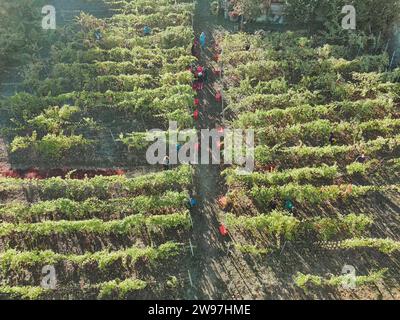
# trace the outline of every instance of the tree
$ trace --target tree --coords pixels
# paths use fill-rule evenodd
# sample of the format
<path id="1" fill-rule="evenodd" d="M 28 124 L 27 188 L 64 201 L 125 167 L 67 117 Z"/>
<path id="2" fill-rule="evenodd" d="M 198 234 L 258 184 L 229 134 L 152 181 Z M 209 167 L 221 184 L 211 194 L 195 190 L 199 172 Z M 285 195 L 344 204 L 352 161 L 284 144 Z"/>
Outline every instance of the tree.
<path id="1" fill-rule="evenodd" d="M 263 9 L 268 8 L 269 8 L 271 4 L 271 0 L 235 0 L 234 3 L 234 11 L 237 15 L 242 16 L 241 24 L 242 22 L 243 24 L 243 19 L 247 20 L 251 20 L 256 18 L 262 14 Z"/>
<path id="2" fill-rule="evenodd" d="M 41 0 L 21 0 L 17 1 L 13 0 L 2 0 L 0 3 L 0 71 L 7 65 L 23 60 L 27 60 L 31 54 L 37 52 L 43 35 L 41 28 L 41 7 L 45 1 Z"/>
<path id="3" fill-rule="evenodd" d="M 356 10 L 356 18 L 357 22 L 356 33 L 374 34 L 375 35 L 381 34 L 381 36 L 388 37 L 395 23 L 400 21 L 400 0 L 388 0 L 386 1 L 374 0 L 285 0 L 285 10 L 288 21 L 296 25 L 308 26 L 312 29 L 338 34 L 340 37 L 350 33 L 343 29 L 341 25 L 341 21 L 344 15 L 340 12 L 345 5 L 353 5 Z"/>

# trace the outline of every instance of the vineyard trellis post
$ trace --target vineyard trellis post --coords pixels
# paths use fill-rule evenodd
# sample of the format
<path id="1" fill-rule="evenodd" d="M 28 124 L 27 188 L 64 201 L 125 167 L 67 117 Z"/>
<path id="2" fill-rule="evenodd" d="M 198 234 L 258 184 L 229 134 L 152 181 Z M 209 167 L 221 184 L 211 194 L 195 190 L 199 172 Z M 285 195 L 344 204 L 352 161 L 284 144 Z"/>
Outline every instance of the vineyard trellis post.
<path id="1" fill-rule="evenodd" d="M 194 288 L 194 286 L 190 270 L 188 268 L 188 276 L 191 287 Z"/>
<path id="2" fill-rule="evenodd" d="M 194 256 L 194 250 L 193 249 L 194 247 L 191 241 L 191 239 L 189 239 L 189 243 L 192 256 Z"/>
<path id="3" fill-rule="evenodd" d="M 115 145 L 117 145 L 116 141 L 111 129 L 109 129 L 111 136 Z"/>
<path id="4" fill-rule="evenodd" d="M 396 54 L 396 49 L 395 49 L 392 55 L 391 62 L 390 60 L 389 71 L 392 67 L 392 65 L 394 61 Z"/>
<path id="5" fill-rule="evenodd" d="M 282 255 L 287 243 L 287 241 L 285 241 L 285 242 L 280 253 L 280 257 Z"/>
<path id="6" fill-rule="evenodd" d="M 191 214 L 189 211 L 189 218 L 192 229 L 194 225 L 193 223 L 193 220 L 191 216 Z"/>

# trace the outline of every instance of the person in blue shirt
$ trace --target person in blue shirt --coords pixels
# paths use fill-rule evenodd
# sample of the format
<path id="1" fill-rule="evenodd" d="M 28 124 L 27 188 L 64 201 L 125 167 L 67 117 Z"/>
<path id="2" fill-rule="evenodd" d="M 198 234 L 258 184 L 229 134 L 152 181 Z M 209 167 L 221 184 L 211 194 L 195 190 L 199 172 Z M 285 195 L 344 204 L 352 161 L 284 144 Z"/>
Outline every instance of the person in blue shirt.
<path id="1" fill-rule="evenodd" d="M 206 42 L 206 36 L 205 32 L 202 32 L 200 36 L 200 43 L 201 47 L 204 51 L 205 48 Z"/>
<path id="2" fill-rule="evenodd" d="M 99 29 L 97 29 L 94 34 L 96 39 L 96 41 L 100 41 L 102 37 L 101 33 Z"/>
<path id="3" fill-rule="evenodd" d="M 285 209 L 289 211 L 292 211 L 294 209 L 294 205 L 292 201 L 290 199 L 286 199 L 285 204 Z"/>
<path id="4" fill-rule="evenodd" d="M 197 202 L 197 200 L 191 197 L 189 201 L 190 208 L 191 207 L 192 207 L 196 206 Z"/>
<path id="5" fill-rule="evenodd" d="M 150 27 L 149 26 L 145 26 L 143 30 L 145 36 L 150 35 L 152 31 Z"/>

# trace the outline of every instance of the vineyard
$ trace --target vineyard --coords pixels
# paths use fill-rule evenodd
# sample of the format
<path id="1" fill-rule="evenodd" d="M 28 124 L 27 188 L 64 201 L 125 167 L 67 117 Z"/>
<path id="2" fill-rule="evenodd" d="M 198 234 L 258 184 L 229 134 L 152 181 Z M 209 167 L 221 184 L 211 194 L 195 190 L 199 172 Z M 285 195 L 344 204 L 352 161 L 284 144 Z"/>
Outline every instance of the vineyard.
<path id="1" fill-rule="evenodd" d="M 187 270 L 181 262 L 187 260 L 189 253 L 189 236 L 192 225 L 189 209 L 189 192 L 192 187 L 192 169 L 188 166 L 180 166 L 170 171 L 128 175 L 121 168 L 138 166 L 145 160 L 142 152 L 124 143 L 124 137 L 143 133 L 154 127 L 166 129 L 170 120 L 176 120 L 183 128 L 191 125 L 190 108 L 194 95 L 191 87 L 192 75 L 185 69 L 194 59 L 189 52 L 193 40 L 192 15 L 194 8 L 192 2 L 132 0 L 103 2 L 113 14 L 110 18 L 101 19 L 83 12 L 71 23 L 58 30 L 48 57 L 32 61 L 28 67 L 19 92 L 1 101 L 2 137 L 8 146 L 10 167 L 3 170 L 0 180 L 1 217 L 0 232 L 1 297 L 28 299 L 138 299 L 172 297 L 180 298 L 187 281 Z M 47 265 L 54 266 L 57 277 L 57 289 L 47 289 L 41 286 L 42 268 Z M 120 168 L 116 170 L 95 170 L 101 175 L 87 174 L 64 168 Z M 152 28 L 152 35 L 144 36 L 141 31 L 146 24 Z M 30 169 L 29 173 L 24 176 L 17 170 Z M 101 32 L 101 40 L 96 39 L 95 32 Z"/>
<path id="2" fill-rule="evenodd" d="M 100 298 L 116 298 L 153 297 L 165 294 L 178 295 L 182 283 L 174 280 L 174 287 L 170 285 L 171 281 L 182 277 L 186 272 L 179 267 L 177 261 L 184 258 L 188 251 L 188 237 L 191 227 L 190 215 L 187 203 L 192 173 L 189 167 L 183 166 L 176 170 L 130 178 L 119 176 L 89 178 L 82 180 L 56 178 L 30 181 L 18 179 L 4 178 L 0 180 L 1 196 L 13 201 L 4 201 L 1 208 L 2 221 L 0 234 L 1 258 L 1 278 L 8 283 L 1 287 L 1 292 L 23 298 L 69 297 Z M 38 279 L 42 278 L 41 268 L 45 265 L 54 265 L 62 277 L 57 280 L 61 291 L 43 290 L 38 284 Z M 168 267 L 168 271 L 160 272 L 165 263 Z"/>
<path id="3" fill-rule="evenodd" d="M 47 168 L 74 167 L 130 167 L 146 163 L 144 158 L 135 147 L 126 145 L 124 137 L 133 133 L 142 133 L 154 128 L 167 129 L 169 120 L 178 122 L 179 127 L 186 128 L 193 126 L 190 109 L 194 96 L 191 85 L 193 77 L 186 67 L 196 59 L 189 53 L 194 36 L 192 28 L 192 15 L 194 8 L 192 2 L 163 1 L 156 3 L 144 1 L 106 1 L 111 11 L 116 13 L 110 18 L 100 19 L 83 12 L 76 18 L 74 24 L 66 26 L 56 38 L 46 61 L 40 60 L 31 64 L 27 70 L 22 86 L 23 91 L 1 102 L 1 117 L 8 120 L 4 125 L 3 136 L 10 146 L 10 160 L 14 167 L 23 169 L 35 166 Z M 143 35 L 143 26 L 149 26 L 152 30 L 151 35 Z M 101 39 L 97 41 L 96 34 L 100 34 Z"/>
<path id="4" fill-rule="evenodd" d="M 355 278 L 360 288 L 352 292 L 353 297 L 382 296 L 385 289 L 398 298 L 398 221 L 400 188 L 399 181 L 399 157 L 400 69 L 388 69 L 389 55 L 381 53 L 377 44 L 362 43 L 366 54 L 357 56 L 355 48 L 331 43 L 321 44 L 319 38 L 310 38 L 299 32 L 287 32 L 265 36 L 219 34 L 225 69 L 224 85 L 231 127 L 255 129 L 255 152 L 256 170 L 248 175 L 238 174 L 234 168 L 225 169 L 223 173 L 228 186 L 224 207 L 227 216 L 221 215 L 233 235 L 235 250 L 254 259 L 269 261 L 269 254 L 279 253 L 282 258 L 295 252 L 302 255 L 301 262 L 293 272 L 296 286 L 300 287 L 308 297 L 319 296 L 324 287 L 339 290 L 344 276 L 337 276 L 342 270 L 330 267 L 335 264 L 354 264 L 362 276 Z M 319 272 L 314 271 L 317 264 Z"/>
<path id="5" fill-rule="evenodd" d="M 55 30 L 40 30 L 42 0 L 23 3 L 24 11 L 12 2 L 0 8 L 0 19 L 6 10 L 17 19 L 30 22 L 13 29 L 0 21 L 0 86 L 9 76 L 8 66 L 19 66 L 17 77 L 22 77 L 15 92 L 0 91 L 0 299 L 381 299 L 400 299 L 400 70 L 389 47 L 390 28 L 381 26 L 399 17 L 391 13 L 385 21 L 373 17 L 359 0 L 361 16 L 358 32 L 340 30 L 333 14 L 325 14 L 323 27 L 303 6 L 303 0 L 286 0 L 285 18 L 292 21 L 277 27 L 259 19 L 261 1 L 233 0 L 224 8 L 223 1 L 197 0 L 81 0 L 62 5 L 62 25 Z M 200 129 L 254 130 L 254 171 L 244 174 L 236 164 L 166 163 L 149 164 L 146 152 L 151 144 L 147 134 L 154 129 L 153 137 L 164 136 L 168 151 L 202 133 Z M 197 89 L 192 65 L 202 65 L 209 73 L 204 89 Z M 323 8 L 308 7 L 322 15 L 341 5 L 343 0 L 323 1 Z M 195 53 L 197 40 L 203 31 L 207 38 L 205 47 Z M 52 288 L 42 281 L 53 269 L 56 281 Z M 168 137 L 191 131 L 175 146 Z M 347 288 L 349 267 L 354 271 L 353 287 Z M 310 27 L 298 28 L 300 18 L 306 19 Z M 379 13 L 388 12 L 388 7 L 382 4 Z M 217 146 L 225 157 L 223 141 Z M 172 120 L 178 124 L 176 128 L 169 127 Z"/>

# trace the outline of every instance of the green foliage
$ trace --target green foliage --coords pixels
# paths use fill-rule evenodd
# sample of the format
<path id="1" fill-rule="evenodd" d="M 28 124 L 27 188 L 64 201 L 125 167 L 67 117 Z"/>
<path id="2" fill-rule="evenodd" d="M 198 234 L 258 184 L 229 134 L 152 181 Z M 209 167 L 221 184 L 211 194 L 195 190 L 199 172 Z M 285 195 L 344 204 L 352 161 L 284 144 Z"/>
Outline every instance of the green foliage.
<path id="1" fill-rule="evenodd" d="M 147 283 L 145 281 L 137 279 L 127 279 L 122 281 L 117 279 L 99 285 L 100 290 L 98 296 L 99 299 L 109 299 L 113 297 L 117 297 L 119 299 L 127 299 L 128 295 L 133 293 L 144 289 L 147 287 Z"/>
<path id="2" fill-rule="evenodd" d="M 373 222 L 371 218 L 362 214 L 351 214 L 335 218 L 321 217 L 309 218 L 301 220 L 295 217 L 291 216 L 289 212 L 273 210 L 270 214 L 264 214 L 252 217 L 243 215 L 238 217 L 231 214 L 227 214 L 227 223 L 229 228 L 249 230 L 253 232 L 258 231 L 269 234 L 275 234 L 277 238 L 281 235 L 287 239 L 291 240 L 307 231 L 310 231 L 320 238 L 326 240 L 343 235 L 358 236 L 362 235 Z"/>
<path id="3" fill-rule="evenodd" d="M 231 214 L 227 214 L 227 221 L 228 227 L 239 227 L 251 230 L 262 230 L 267 233 L 272 234 L 278 237 L 281 235 L 285 236 L 288 239 L 293 239 L 298 230 L 300 223 L 300 221 L 286 212 L 274 211 L 267 215 L 260 215 L 255 217 L 251 217 L 241 216 L 237 217 Z"/>
<path id="4" fill-rule="evenodd" d="M 11 286 L 3 285 L 1 286 L 0 287 L 0 294 L 8 295 L 9 296 L 13 299 L 17 299 L 34 300 L 40 299 L 47 291 L 41 287 L 25 286 Z"/>
<path id="5" fill-rule="evenodd" d="M 174 289 L 178 287 L 179 285 L 179 281 L 177 277 L 175 276 L 170 276 L 166 283 L 167 287 L 168 287 L 172 289 Z"/>
<path id="6" fill-rule="evenodd" d="M 377 161 L 376 160 L 373 160 L 363 163 L 358 162 L 354 162 L 346 166 L 346 170 L 349 175 L 353 175 L 358 174 L 365 175 L 373 166 L 377 165 Z"/>
<path id="7" fill-rule="evenodd" d="M 181 190 L 191 185 L 192 179 L 192 171 L 190 167 L 183 165 L 176 169 L 163 172 L 153 173 L 132 178 L 128 178 L 125 176 L 98 176 L 81 180 L 69 179 L 63 179 L 58 177 L 40 180 L 29 181 L 21 179 L 4 178 L 0 178 L 0 188 L 7 189 L 23 188 L 36 190 L 42 200 L 48 200 L 60 198 L 67 198 L 73 200 L 80 201 L 91 198 L 98 198 L 103 200 L 111 198 L 116 194 L 120 194 L 120 196 L 132 196 L 144 194 L 156 194 L 170 189 Z"/>
<path id="8" fill-rule="evenodd" d="M 43 236 L 48 236 L 52 234 L 73 234 L 78 233 L 111 234 L 124 235 L 133 234 L 137 234 L 147 227 L 151 231 L 156 232 L 162 230 L 172 230 L 180 228 L 185 229 L 189 229 L 191 225 L 189 217 L 189 212 L 186 210 L 181 212 L 158 216 L 158 215 L 147 217 L 141 214 L 133 215 L 120 220 L 114 220 L 105 222 L 99 219 L 95 219 L 76 221 L 67 221 L 63 220 L 57 221 L 46 221 L 32 224 L 24 223 L 19 224 L 3 223 L 0 227 L 0 236 L 9 236 L 13 234 L 22 234 L 33 238 Z"/>
<path id="9" fill-rule="evenodd" d="M 344 285 L 348 282 L 348 276 L 343 275 L 339 276 L 332 276 L 328 279 L 320 276 L 305 274 L 299 272 L 294 278 L 295 284 L 307 292 L 310 287 L 332 287 L 337 288 Z M 361 287 L 367 285 L 373 284 L 379 282 L 377 281 L 383 280 L 388 269 L 384 268 L 374 272 L 370 272 L 369 275 L 363 276 L 355 276 L 355 286 Z"/>
<path id="10" fill-rule="evenodd" d="M 340 185 L 328 185 L 320 187 L 317 187 L 310 184 L 300 185 L 289 183 L 283 186 L 276 186 L 268 188 L 256 186 L 251 189 L 251 194 L 255 199 L 257 201 L 262 204 L 267 205 L 274 200 L 291 199 L 294 201 L 301 203 L 307 202 L 311 204 L 317 204 L 326 201 L 334 201 L 340 199 L 340 198 L 345 199 L 349 197 L 359 197 L 364 195 L 370 191 L 379 190 L 379 187 L 369 186 L 353 186 L 351 193 L 347 192 L 348 185 L 338 186 Z"/>
<path id="11" fill-rule="evenodd" d="M 303 274 L 299 272 L 296 276 L 295 279 L 295 284 L 301 288 L 306 291 L 307 290 L 307 286 L 311 284 L 313 285 L 320 286 L 322 285 L 322 278 L 318 276 L 307 274 Z"/>
<path id="12" fill-rule="evenodd" d="M 317 120 L 302 124 L 298 124 L 281 128 L 276 126 L 266 126 L 256 131 L 256 137 L 259 143 L 263 145 L 273 146 L 278 144 L 295 145 L 299 140 L 311 145 L 321 145 L 329 143 L 328 140 L 331 131 L 340 142 L 350 144 L 357 138 L 362 137 L 365 141 L 375 139 L 379 137 L 390 137 L 399 132 L 400 126 L 400 120 L 396 119 L 384 118 L 386 119 L 372 120 L 360 123 L 352 122 L 333 123 L 328 120 Z"/>
<path id="13" fill-rule="evenodd" d="M 76 201 L 66 198 L 59 198 L 55 200 L 43 201 L 38 202 L 28 205 L 24 203 L 16 202 L 0 205 L 0 216 L 4 221 L 25 222 L 41 221 L 49 218 L 56 219 L 76 220 L 97 217 L 105 218 L 120 217 L 136 214 L 145 214 L 147 215 L 161 213 L 169 213 L 181 210 L 186 207 L 188 196 L 187 192 L 177 192 L 169 191 L 163 194 L 155 196 L 147 196 L 143 195 L 132 198 L 127 197 L 121 198 L 114 198 L 106 201 L 95 198 L 90 198 L 83 201 Z"/>
<path id="14" fill-rule="evenodd" d="M 242 244 L 235 244 L 235 249 L 244 254 L 249 254 L 253 256 L 264 256 L 269 252 L 268 249 L 262 248 L 258 248 L 258 247 L 254 245 Z"/>
<path id="15" fill-rule="evenodd" d="M 82 268 L 86 265 L 95 266 L 101 270 L 106 270 L 112 266 L 117 261 L 121 261 L 125 267 L 133 266 L 139 260 L 151 263 L 159 262 L 177 256 L 182 253 L 183 245 L 179 243 L 168 242 L 161 245 L 157 248 L 151 247 L 140 248 L 136 247 L 112 251 L 108 250 L 99 251 L 92 253 L 86 253 L 81 255 L 71 254 L 62 254 L 54 252 L 50 250 L 42 251 L 19 251 L 12 249 L 6 251 L 0 254 L 1 260 L 0 267 L 3 274 L 14 271 L 22 271 L 27 268 L 33 268 L 45 265 L 54 265 L 60 263 L 71 263 L 77 267 Z"/>
<path id="16" fill-rule="evenodd" d="M 309 182 L 331 180 L 339 176 L 339 171 L 337 165 L 331 166 L 323 165 L 319 167 L 307 167 L 291 169 L 280 171 L 270 172 L 264 173 L 256 172 L 246 175 L 240 175 L 234 170 L 227 170 L 223 173 L 227 176 L 227 181 L 228 185 L 233 185 L 239 182 L 245 182 L 248 186 L 261 185 L 283 185 L 291 182 L 299 184 Z"/>
<path id="17" fill-rule="evenodd" d="M 349 164 L 353 162 L 362 150 L 371 157 L 375 157 L 379 155 L 391 154 L 396 153 L 400 146 L 400 136 L 395 135 L 394 137 L 388 138 L 379 137 L 377 139 L 366 142 L 359 142 L 355 144 L 345 145 L 340 145 L 317 147 L 304 146 L 304 145 L 292 147 L 280 148 L 272 148 L 260 145 L 255 148 L 255 158 L 258 163 L 263 164 L 267 164 L 273 161 L 279 162 L 290 166 L 295 166 L 299 164 L 307 165 L 311 165 L 317 162 L 322 162 L 326 164 L 329 164 L 337 162 Z"/>
<path id="18" fill-rule="evenodd" d="M 387 238 L 388 239 L 368 238 L 355 238 L 353 239 L 348 239 L 341 242 L 339 246 L 344 249 L 361 248 L 365 247 L 370 248 L 374 248 L 386 254 L 390 254 L 396 251 L 400 250 L 400 242 Z"/>
<path id="19" fill-rule="evenodd" d="M 70 129 L 70 133 L 74 131 L 74 122 L 77 122 L 77 116 L 81 110 L 77 107 L 65 105 L 62 107 L 57 106 L 46 109 L 43 113 L 36 117 L 28 121 L 29 124 L 43 132 L 48 132 L 54 134 L 58 134 L 63 133 L 65 129 Z"/>
<path id="20" fill-rule="evenodd" d="M 81 135 L 78 136 L 74 135 L 66 136 L 62 135 L 50 134 L 45 135 L 42 139 L 38 139 L 35 130 L 31 136 L 23 137 L 15 137 L 10 146 L 11 148 L 11 153 L 26 154 L 26 153 L 30 154 L 44 162 L 51 162 L 56 163 L 68 155 L 77 157 L 81 153 L 85 153 L 93 142 L 85 138 Z"/>
<path id="21" fill-rule="evenodd" d="M 111 136 L 103 143 L 104 132 L 108 133 L 110 128 L 125 136 L 133 127 L 139 133 L 155 127 L 166 129 L 169 120 L 177 121 L 180 127 L 192 127 L 193 121 L 189 107 L 193 104 L 192 75 L 186 67 L 196 59 L 190 53 L 193 36 L 192 23 L 193 3 L 178 3 L 165 1 L 159 6 L 146 0 L 132 2 L 112 2 L 108 5 L 118 8 L 110 18 L 102 19 L 83 13 L 78 16 L 73 26 L 67 26 L 52 45 L 49 63 L 40 61 L 25 69 L 24 89 L 32 95 L 20 93 L 1 102 L 0 113 L 6 124 L 3 132 L 11 142 L 10 147 L 12 160 L 19 165 L 60 166 L 104 164 L 106 156 L 102 150 L 109 142 L 113 146 L 106 161 L 132 165 L 131 161 L 140 162 L 142 153 L 123 158 L 123 146 L 112 141 Z M 146 25 L 152 28 L 152 35 L 145 36 L 142 29 Z M 101 31 L 102 39 L 96 42 L 95 35 L 96 30 Z M 143 3 L 144 7 L 140 9 L 138 3 Z M 22 159 L 31 159 L 30 164 Z"/>
<path id="22" fill-rule="evenodd" d="M 31 55 L 38 53 L 41 46 L 45 41 L 46 36 L 41 27 L 41 9 L 46 2 L 42 0 L 20 0 L 16 1 L 8 0 L 2 0 L 0 4 L 0 73 L 4 67 L 10 64 L 21 63 L 26 63 L 31 60 Z"/>
<path id="23" fill-rule="evenodd" d="M 371 119 L 381 119 L 390 116 L 395 115 L 396 111 L 396 107 L 393 100 L 384 96 L 375 99 L 370 99 L 355 101 L 336 102 L 331 104 L 314 106 L 310 105 L 304 105 L 289 107 L 282 109 L 278 108 L 269 110 L 258 109 L 253 112 L 244 112 L 240 113 L 238 119 L 234 120 L 233 126 L 239 128 L 247 128 L 252 127 L 256 129 L 264 127 L 266 123 L 275 123 L 282 127 L 314 121 L 320 119 L 326 119 L 336 123 L 344 120 L 351 121 L 367 121 Z"/>
<path id="24" fill-rule="evenodd" d="M 330 218 L 316 218 L 312 223 L 312 227 L 324 240 L 328 240 L 337 235 L 341 233 L 347 234 L 353 236 L 358 236 L 363 234 L 367 228 L 371 226 L 373 222 L 371 218 L 367 216 L 362 214 L 358 215 L 354 214 L 350 214 L 345 216 L 340 216 L 336 219 Z"/>
<path id="25" fill-rule="evenodd" d="M 377 0 L 356 0 L 349 3 L 343 0 L 285 0 L 287 19 L 293 23 L 303 25 L 313 25 L 316 27 L 323 25 L 324 31 L 332 33 L 334 31 L 341 36 L 345 35 L 345 30 L 341 30 L 341 21 L 344 16 L 341 12 L 344 5 L 352 4 L 356 8 L 357 16 L 357 29 L 359 33 L 367 33 L 372 32 L 376 34 L 383 31 L 383 34 L 388 35 L 394 23 L 399 20 L 400 4 L 398 0 L 390 0 L 383 3 Z"/>

